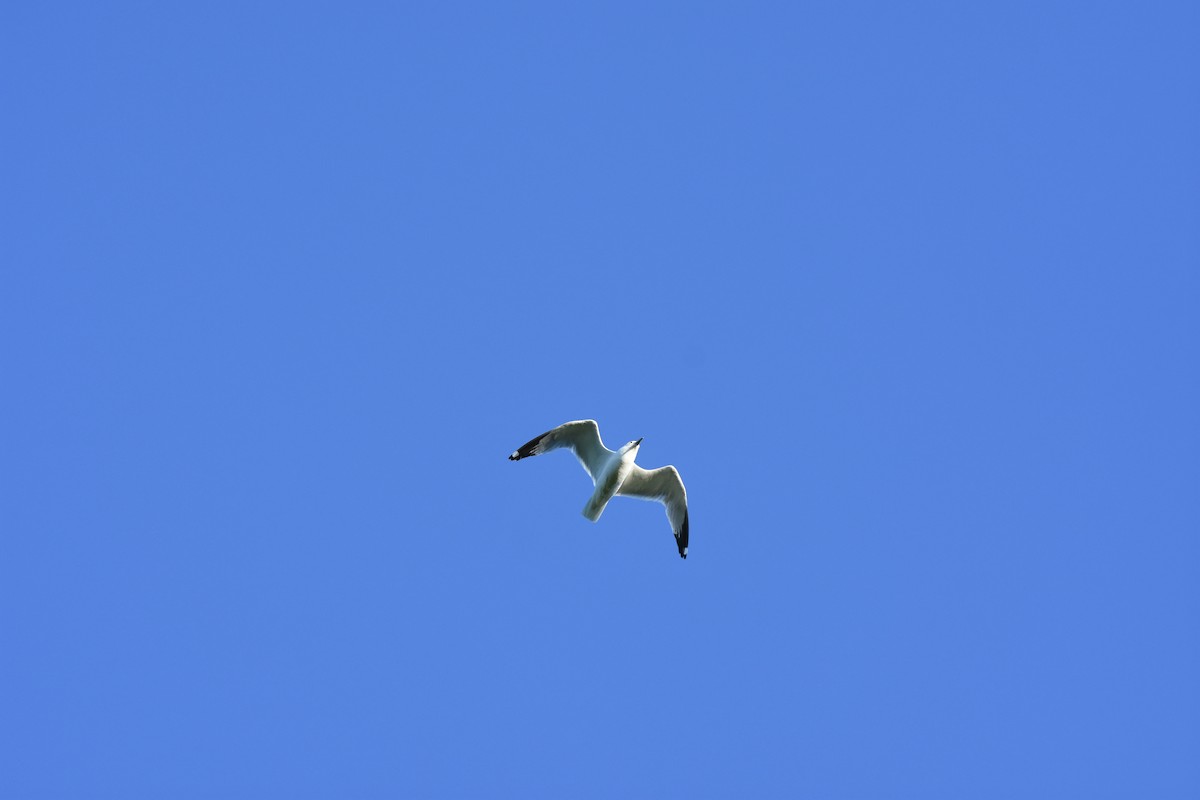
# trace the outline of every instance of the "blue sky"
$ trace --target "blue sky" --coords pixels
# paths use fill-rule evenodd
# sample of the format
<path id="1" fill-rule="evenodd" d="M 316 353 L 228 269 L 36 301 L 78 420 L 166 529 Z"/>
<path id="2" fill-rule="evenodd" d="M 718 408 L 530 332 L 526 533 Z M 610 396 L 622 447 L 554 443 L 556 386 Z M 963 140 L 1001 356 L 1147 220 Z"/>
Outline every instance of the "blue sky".
<path id="1" fill-rule="evenodd" d="M 4 107 L 0 254 L 0 795 L 7 797 L 1193 797 L 1200 793 L 1200 463 L 1200 16 L 1194 3 L 993 3 L 989 4 L 8 4 L 0 14 L 0 96 Z M 591 484 L 566 453 L 510 464 L 505 455 L 540 431 L 575 418 L 596 418 L 609 445 L 644 436 L 640 464 L 676 464 L 690 492 L 691 554 L 681 562 L 660 508 L 618 500 L 594 526 L 579 516 Z"/>

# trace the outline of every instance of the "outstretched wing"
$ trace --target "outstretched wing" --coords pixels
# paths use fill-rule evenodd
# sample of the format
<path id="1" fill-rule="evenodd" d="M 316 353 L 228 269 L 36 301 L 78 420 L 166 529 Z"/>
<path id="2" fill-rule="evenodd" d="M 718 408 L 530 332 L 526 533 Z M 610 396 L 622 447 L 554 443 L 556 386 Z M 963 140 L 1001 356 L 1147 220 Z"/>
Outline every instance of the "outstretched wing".
<path id="1" fill-rule="evenodd" d="M 663 503 L 676 540 L 680 556 L 687 559 L 689 530 L 686 491 L 678 472 L 672 465 L 652 470 L 646 470 L 635 464 L 632 470 L 618 490 L 618 495 L 654 501 Z"/>
<path id="2" fill-rule="evenodd" d="M 609 456 L 614 454 L 604 446 L 600 437 L 597 424 L 593 419 L 568 422 L 531 440 L 510 455 L 509 459 L 514 461 L 566 447 L 571 449 L 594 482 Z"/>

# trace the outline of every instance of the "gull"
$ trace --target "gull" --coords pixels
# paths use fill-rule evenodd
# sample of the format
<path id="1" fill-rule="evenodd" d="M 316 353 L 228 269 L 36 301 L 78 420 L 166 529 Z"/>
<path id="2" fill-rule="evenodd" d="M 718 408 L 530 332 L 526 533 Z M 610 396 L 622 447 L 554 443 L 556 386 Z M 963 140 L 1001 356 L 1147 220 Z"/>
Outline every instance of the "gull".
<path id="1" fill-rule="evenodd" d="M 687 558 L 689 530 L 686 491 L 674 465 L 647 471 L 634 462 L 643 438 L 628 442 L 615 452 L 604 446 L 595 420 L 579 420 L 565 423 L 532 439 L 509 456 L 509 460 L 515 461 L 562 448 L 570 448 L 593 481 L 596 488 L 582 511 L 583 516 L 595 523 L 610 500 L 618 495 L 663 503 L 675 537 L 679 555 Z"/>

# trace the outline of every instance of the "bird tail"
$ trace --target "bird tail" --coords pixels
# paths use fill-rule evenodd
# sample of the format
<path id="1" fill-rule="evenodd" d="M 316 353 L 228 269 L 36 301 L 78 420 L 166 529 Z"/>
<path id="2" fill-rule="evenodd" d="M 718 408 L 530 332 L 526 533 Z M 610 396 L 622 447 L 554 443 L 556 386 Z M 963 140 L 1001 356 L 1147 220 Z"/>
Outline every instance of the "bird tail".
<path id="1" fill-rule="evenodd" d="M 597 522 L 607 505 L 607 498 L 598 501 L 596 498 L 591 498 L 582 510 L 582 515 L 592 522 Z"/>

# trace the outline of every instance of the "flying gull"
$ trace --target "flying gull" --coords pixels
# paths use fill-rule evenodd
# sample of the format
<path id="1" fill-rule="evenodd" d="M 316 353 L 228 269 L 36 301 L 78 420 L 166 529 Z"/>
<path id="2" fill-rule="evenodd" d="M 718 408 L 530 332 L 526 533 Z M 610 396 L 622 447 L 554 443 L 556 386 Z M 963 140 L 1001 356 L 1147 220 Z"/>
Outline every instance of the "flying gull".
<path id="1" fill-rule="evenodd" d="M 570 448 L 594 482 L 595 490 L 582 512 L 587 519 L 596 522 L 613 496 L 626 496 L 663 503 L 676 540 L 679 556 L 687 558 L 689 533 L 686 490 L 674 465 L 647 471 L 634 463 L 642 438 L 628 442 L 615 452 L 605 447 L 600 437 L 597 423 L 593 420 L 579 420 L 565 423 L 531 440 L 510 455 L 508 459 L 515 461 L 562 448 Z"/>

